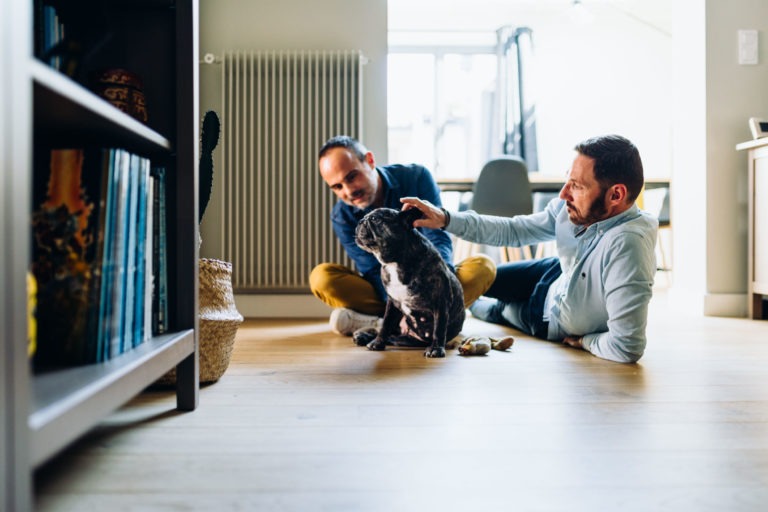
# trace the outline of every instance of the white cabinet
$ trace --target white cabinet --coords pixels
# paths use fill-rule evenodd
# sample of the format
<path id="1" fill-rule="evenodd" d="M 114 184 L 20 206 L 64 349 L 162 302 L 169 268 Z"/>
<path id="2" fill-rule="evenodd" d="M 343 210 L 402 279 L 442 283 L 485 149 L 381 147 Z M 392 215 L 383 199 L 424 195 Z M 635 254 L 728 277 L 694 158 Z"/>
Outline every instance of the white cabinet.
<path id="1" fill-rule="evenodd" d="M 768 317 L 768 308 L 765 303 L 768 298 L 768 138 L 763 138 L 737 145 L 737 150 L 748 150 L 748 216 L 748 238 L 749 242 L 748 251 L 748 305 L 749 317 L 755 319 L 764 319 Z"/>

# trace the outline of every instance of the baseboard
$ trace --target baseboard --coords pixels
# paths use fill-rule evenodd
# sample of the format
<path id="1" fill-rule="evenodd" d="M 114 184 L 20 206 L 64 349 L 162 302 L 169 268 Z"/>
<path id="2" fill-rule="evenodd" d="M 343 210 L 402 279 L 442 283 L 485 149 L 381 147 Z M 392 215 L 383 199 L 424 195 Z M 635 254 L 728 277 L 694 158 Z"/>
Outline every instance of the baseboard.
<path id="1" fill-rule="evenodd" d="M 235 301 L 239 312 L 246 318 L 327 318 L 332 309 L 312 295 L 274 294 L 276 295 L 249 294 L 247 295 L 235 295 Z"/>
<path id="2" fill-rule="evenodd" d="M 748 309 L 747 294 L 713 294 L 709 293 L 704 296 L 704 316 L 731 317 L 747 317 Z"/>
<path id="3" fill-rule="evenodd" d="M 747 294 L 721 294 L 698 292 L 693 292 L 678 286 L 673 286 L 668 289 L 667 294 L 669 307 L 680 312 L 700 316 L 735 317 L 747 317 Z"/>

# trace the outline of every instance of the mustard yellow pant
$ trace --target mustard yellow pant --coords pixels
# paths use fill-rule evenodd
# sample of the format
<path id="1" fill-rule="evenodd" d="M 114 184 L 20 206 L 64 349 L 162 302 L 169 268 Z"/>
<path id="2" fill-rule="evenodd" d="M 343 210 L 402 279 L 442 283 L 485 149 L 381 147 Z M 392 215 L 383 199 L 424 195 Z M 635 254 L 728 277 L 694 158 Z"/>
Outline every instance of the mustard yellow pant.
<path id="1" fill-rule="evenodd" d="M 326 304 L 334 308 L 348 308 L 365 314 L 383 316 L 385 305 L 376 293 L 374 287 L 358 273 L 343 265 L 331 263 L 321 263 L 314 268 L 310 274 L 310 287 L 314 295 Z M 495 263 L 487 256 L 481 254 L 469 257 L 456 265 L 456 274 L 463 288 L 465 308 L 470 306 L 475 300 L 488 290 L 494 281 L 496 273 Z"/>

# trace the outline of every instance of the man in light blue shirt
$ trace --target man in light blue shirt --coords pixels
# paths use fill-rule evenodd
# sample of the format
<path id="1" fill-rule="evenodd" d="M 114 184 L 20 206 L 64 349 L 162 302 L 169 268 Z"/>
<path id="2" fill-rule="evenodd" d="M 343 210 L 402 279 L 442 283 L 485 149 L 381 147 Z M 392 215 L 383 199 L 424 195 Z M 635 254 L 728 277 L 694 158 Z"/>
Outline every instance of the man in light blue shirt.
<path id="1" fill-rule="evenodd" d="M 559 257 L 522 261 L 499 265 L 493 286 L 470 309 L 474 316 L 487 321 L 509 325 L 535 336 L 583 349 L 601 358 L 619 362 L 636 362 L 643 355 L 646 345 L 646 323 L 656 266 L 655 256 L 658 222 L 653 216 L 638 209 L 635 202 L 644 184 L 642 164 L 638 150 L 629 140 L 617 135 L 606 135 L 586 140 L 575 147 L 576 155 L 559 198 L 553 199 L 542 212 L 510 218 L 480 215 L 473 211 L 452 213 L 415 198 L 403 198 L 404 208 L 418 207 L 426 217 L 415 222 L 414 227 L 441 228 L 471 242 L 501 246 L 520 246 L 555 240 Z"/>

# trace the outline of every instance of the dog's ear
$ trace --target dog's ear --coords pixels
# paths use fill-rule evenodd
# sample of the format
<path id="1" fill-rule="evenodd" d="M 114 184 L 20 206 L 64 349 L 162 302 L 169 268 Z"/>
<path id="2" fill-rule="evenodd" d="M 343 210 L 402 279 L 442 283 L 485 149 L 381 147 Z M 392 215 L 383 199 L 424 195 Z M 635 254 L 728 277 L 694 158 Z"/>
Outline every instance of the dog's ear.
<path id="1" fill-rule="evenodd" d="M 422 212 L 417 208 L 408 208 L 410 209 L 400 211 L 399 214 L 400 221 L 404 224 L 407 229 L 413 228 L 413 222 L 418 219 L 423 218 Z"/>

